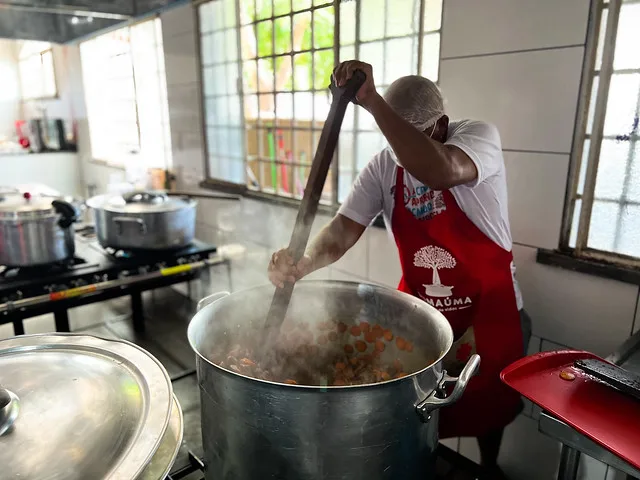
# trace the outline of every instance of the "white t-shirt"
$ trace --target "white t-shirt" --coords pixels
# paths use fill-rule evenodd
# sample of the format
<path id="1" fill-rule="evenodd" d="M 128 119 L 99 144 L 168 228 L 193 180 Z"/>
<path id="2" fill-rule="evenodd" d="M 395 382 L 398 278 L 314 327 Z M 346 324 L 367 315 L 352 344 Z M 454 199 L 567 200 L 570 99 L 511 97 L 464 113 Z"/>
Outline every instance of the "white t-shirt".
<path id="1" fill-rule="evenodd" d="M 477 179 L 471 184 L 457 186 L 450 189 L 460 208 L 485 235 L 506 250 L 511 251 L 512 243 L 508 213 L 508 202 L 505 167 L 502 152 L 500 137 L 496 127 L 488 123 L 470 120 L 456 122 L 450 122 L 446 144 L 458 147 L 469 156 L 476 166 L 478 173 Z M 382 212 L 388 230 L 391 234 L 391 220 L 394 204 L 394 196 L 392 192 L 395 186 L 396 159 L 391 147 L 386 147 L 374 157 L 360 173 L 356 179 L 350 193 L 339 209 L 339 213 L 362 225 L 367 226 Z M 434 208 L 433 201 L 438 195 L 423 195 L 430 189 L 405 171 L 404 183 L 413 199 L 405 207 L 418 218 L 431 214 Z M 515 277 L 515 267 L 512 263 L 511 267 L 518 309 L 522 309 L 523 303 L 521 292 Z"/>

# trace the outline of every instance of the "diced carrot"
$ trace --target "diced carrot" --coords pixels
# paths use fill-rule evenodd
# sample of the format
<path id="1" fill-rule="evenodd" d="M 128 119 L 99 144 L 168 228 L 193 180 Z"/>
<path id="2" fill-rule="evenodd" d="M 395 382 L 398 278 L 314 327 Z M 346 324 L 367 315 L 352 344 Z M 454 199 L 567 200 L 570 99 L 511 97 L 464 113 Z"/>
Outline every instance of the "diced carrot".
<path id="1" fill-rule="evenodd" d="M 365 333 L 365 338 L 366 342 L 370 343 L 374 343 L 376 341 L 375 334 L 374 332 L 370 331 L 369 331 Z"/>
<path id="2" fill-rule="evenodd" d="M 347 343 L 344 347 L 344 349 L 345 353 L 350 354 L 354 352 L 354 349 L 352 345 L 348 344 Z"/>
<path id="3" fill-rule="evenodd" d="M 412 342 L 407 341 L 405 346 L 405 350 L 408 352 L 412 352 L 414 347 L 413 346 Z"/>
<path id="4" fill-rule="evenodd" d="M 404 369 L 403 368 L 402 364 L 399 359 L 395 359 L 393 363 L 394 368 L 399 372 L 400 372 Z"/>
<path id="5" fill-rule="evenodd" d="M 375 326 L 372 331 L 375 333 L 375 337 L 378 339 L 382 338 L 384 335 L 384 329 L 378 325 Z"/>
<path id="6" fill-rule="evenodd" d="M 387 381 L 391 379 L 391 377 L 389 373 L 385 371 L 382 371 L 380 376 L 383 381 Z"/>
<path id="7" fill-rule="evenodd" d="M 341 362 L 337 362 L 335 365 L 335 367 L 337 371 L 341 371 L 345 369 L 346 366 L 345 363 Z"/>
<path id="8" fill-rule="evenodd" d="M 349 359 L 349 363 L 354 366 L 358 363 L 358 359 L 356 357 L 352 357 L 354 358 Z"/>
<path id="9" fill-rule="evenodd" d="M 407 374 L 403 372 L 400 372 L 393 376 L 397 379 L 400 378 L 407 376 Z"/>
<path id="10" fill-rule="evenodd" d="M 250 367 L 256 366 L 256 363 L 250 359 L 248 358 L 242 358 L 240 361 L 240 363 L 244 366 L 252 366 Z"/>
<path id="11" fill-rule="evenodd" d="M 385 344 L 381 341 L 376 341 L 375 347 L 376 351 L 383 352 L 385 349 Z"/>
<path id="12" fill-rule="evenodd" d="M 372 363 L 373 359 L 373 355 L 369 354 L 365 354 L 360 357 L 360 359 L 363 361 L 367 364 L 368 364 Z"/>
<path id="13" fill-rule="evenodd" d="M 298 385 L 298 382 L 292 379 L 289 379 L 285 380 L 286 385 L 287 384 L 294 385 Z"/>
<path id="14" fill-rule="evenodd" d="M 337 327 L 339 332 L 342 333 L 346 332 L 347 328 L 347 325 L 343 322 L 339 322 Z"/>
<path id="15" fill-rule="evenodd" d="M 353 336 L 357 337 L 361 335 L 361 330 L 359 326 L 353 326 L 350 328 L 350 332 Z"/>
<path id="16" fill-rule="evenodd" d="M 335 379 L 333 383 L 333 386 L 345 386 L 346 384 L 345 380 L 341 379 Z"/>
<path id="17" fill-rule="evenodd" d="M 396 337 L 396 344 L 399 350 L 404 350 L 406 346 L 406 341 L 401 337 Z"/>
<path id="18" fill-rule="evenodd" d="M 333 331 L 332 331 L 328 333 L 328 337 L 329 341 L 333 342 L 337 341 L 338 337 L 338 336 L 337 332 Z"/>
<path id="19" fill-rule="evenodd" d="M 359 325 L 361 329 L 364 333 L 369 332 L 371 328 L 369 323 L 363 321 L 362 323 L 361 321 Z"/>
<path id="20" fill-rule="evenodd" d="M 357 340 L 355 343 L 355 348 L 360 352 L 364 352 L 367 348 L 367 346 L 365 342 L 361 340 Z"/>
<path id="21" fill-rule="evenodd" d="M 393 340 L 394 336 L 391 330 L 385 330 L 384 332 L 384 336 L 385 340 L 389 341 Z"/>

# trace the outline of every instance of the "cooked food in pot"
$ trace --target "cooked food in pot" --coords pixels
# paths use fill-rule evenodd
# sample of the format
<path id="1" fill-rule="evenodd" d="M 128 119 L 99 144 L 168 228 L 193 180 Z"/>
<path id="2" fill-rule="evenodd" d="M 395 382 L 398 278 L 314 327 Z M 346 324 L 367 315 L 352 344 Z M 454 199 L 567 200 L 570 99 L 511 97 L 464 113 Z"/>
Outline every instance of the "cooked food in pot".
<path id="1" fill-rule="evenodd" d="M 231 344 L 226 348 L 219 348 L 209 357 L 212 362 L 225 369 L 257 379 L 295 385 L 326 386 L 341 386 L 370 384 L 401 378 L 432 364 L 436 359 L 426 357 L 412 342 L 377 324 L 372 326 L 367 322 L 350 325 L 340 322 L 325 321 L 313 326 L 301 321 L 289 329 L 287 322 L 273 348 L 265 349 L 269 352 L 260 359 L 257 348 L 250 347 L 251 341 Z"/>

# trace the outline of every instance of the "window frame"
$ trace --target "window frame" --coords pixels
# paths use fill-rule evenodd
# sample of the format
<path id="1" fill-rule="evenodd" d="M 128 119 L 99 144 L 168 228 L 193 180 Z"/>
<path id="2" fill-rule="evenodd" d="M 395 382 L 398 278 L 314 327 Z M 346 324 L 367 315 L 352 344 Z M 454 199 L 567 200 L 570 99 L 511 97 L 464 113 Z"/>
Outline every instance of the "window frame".
<path id="1" fill-rule="evenodd" d="M 18 69 L 20 73 L 21 93 L 21 101 L 26 102 L 32 101 L 55 100 L 59 98 L 59 94 L 58 81 L 55 63 L 55 59 L 53 50 L 53 46 L 49 46 L 49 47 L 37 53 L 32 53 L 23 57 L 18 57 Z M 51 55 L 51 67 L 54 84 L 54 93 L 50 95 L 44 95 L 33 97 L 26 97 L 22 91 L 22 70 L 20 66 L 22 63 L 34 57 L 39 57 L 41 66 L 44 67 L 43 56 L 47 53 Z M 44 74 L 41 79 L 44 88 Z"/>
<path id="2" fill-rule="evenodd" d="M 586 261 L 605 263 L 627 269 L 640 267 L 640 258 L 619 253 L 595 249 L 588 246 L 588 239 L 595 193 L 598 166 L 600 158 L 607 104 L 609 95 L 611 78 L 614 72 L 614 61 L 618 24 L 621 8 L 624 3 L 635 3 L 622 0 L 591 0 L 580 89 L 565 197 L 562 228 L 560 236 L 559 250 L 562 254 Z M 584 143 L 588 137 L 590 141 L 586 171 L 582 195 L 577 193 L 580 183 L 580 173 L 584 150 Z M 604 40 L 602 44 L 602 56 L 600 68 L 596 69 L 602 14 L 608 9 Z M 593 83 L 596 76 L 600 77 L 594 103 L 593 124 L 589 135 L 587 128 Z M 575 247 L 570 246 L 575 210 L 575 204 L 577 200 L 581 201 Z"/>
<path id="3" fill-rule="evenodd" d="M 341 46 L 340 31 L 341 0 L 313 0 L 310 7 L 300 10 L 295 10 L 294 15 L 312 11 L 332 6 L 334 10 L 334 41 L 332 47 L 324 48 L 315 48 L 313 41 L 313 23 L 311 27 L 312 45 L 310 50 L 281 53 L 263 57 L 259 55 L 255 58 L 292 58 L 296 54 L 309 52 L 313 56 L 315 51 L 333 49 L 334 67 L 344 60 L 340 57 L 342 47 L 353 48 L 357 58 L 362 44 L 377 42 L 384 42 L 386 51 L 386 42 L 396 38 L 415 37 L 418 42 L 416 61 L 412 68 L 420 75 L 423 62 L 424 37 L 429 34 L 439 34 L 438 59 L 438 81 L 434 83 L 439 84 L 442 59 L 442 27 L 444 12 L 444 4 L 441 9 L 439 27 L 435 30 L 425 30 L 425 16 L 428 0 L 419 0 L 419 28 L 417 32 L 399 36 L 386 36 L 387 25 L 385 20 L 385 33 L 377 40 L 360 40 L 360 21 L 361 0 L 351 0 L 356 3 L 355 38 L 353 44 Z M 250 188 L 246 179 L 243 185 L 212 177 L 209 163 L 210 147 L 208 143 L 204 80 L 204 69 L 205 65 L 202 52 L 202 37 L 200 11 L 199 7 L 204 4 L 221 0 L 196 0 L 193 4 L 193 13 L 197 39 L 196 51 L 198 58 L 198 74 L 200 98 L 201 132 L 204 144 L 204 178 L 201 183 L 202 187 L 216 189 L 241 194 L 296 207 L 300 204 L 301 199 L 264 191 Z M 238 44 L 239 94 L 242 104 L 241 111 L 245 153 L 243 160 L 245 167 L 249 160 L 246 150 L 247 136 L 247 128 L 245 115 L 244 100 L 248 94 L 244 91 L 243 78 L 243 63 L 256 59 L 242 59 L 240 30 L 243 26 L 239 17 L 239 0 L 233 0 L 236 7 L 236 24 Z M 320 204 L 320 209 L 326 212 L 334 213 L 339 209 L 340 149 L 337 145 L 331 167 L 331 202 Z M 359 172 L 357 168 L 357 136 L 360 131 L 368 131 L 358 127 L 358 118 L 361 112 L 356 108 L 353 115 L 353 126 L 348 130 L 353 137 L 353 158 L 347 168 L 353 169 L 352 182 Z M 261 21 L 289 17 L 294 9 L 290 12 L 276 15 L 272 10 L 271 16 L 259 20 L 255 20 L 249 24 L 254 26 Z M 319 136 L 321 130 L 314 127 L 314 118 L 308 131 Z M 310 92 L 316 94 L 322 91 L 316 91 L 312 83 Z M 385 0 L 386 9 L 393 0 Z M 290 93 L 301 92 L 294 87 Z M 275 118 L 277 122 L 277 107 L 275 107 Z M 311 152 L 312 157 L 316 152 Z"/>

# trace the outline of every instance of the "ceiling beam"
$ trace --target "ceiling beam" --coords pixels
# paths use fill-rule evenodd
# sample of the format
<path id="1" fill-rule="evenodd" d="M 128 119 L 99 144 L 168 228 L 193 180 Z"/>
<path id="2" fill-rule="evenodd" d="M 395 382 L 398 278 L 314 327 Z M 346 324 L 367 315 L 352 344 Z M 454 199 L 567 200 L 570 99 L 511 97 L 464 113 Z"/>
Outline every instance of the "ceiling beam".
<path id="1" fill-rule="evenodd" d="M 21 11 L 33 13 L 42 13 L 59 14 L 72 16 L 101 18 L 111 20 L 128 20 L 132 18 L 132 16 L 123 14 L 94 11 L 78 9 L 77 7 L 65 6 L 35 6 L 20 4 L 14 4 L 0 3 L 0 10 L 6 10 Z"/>

